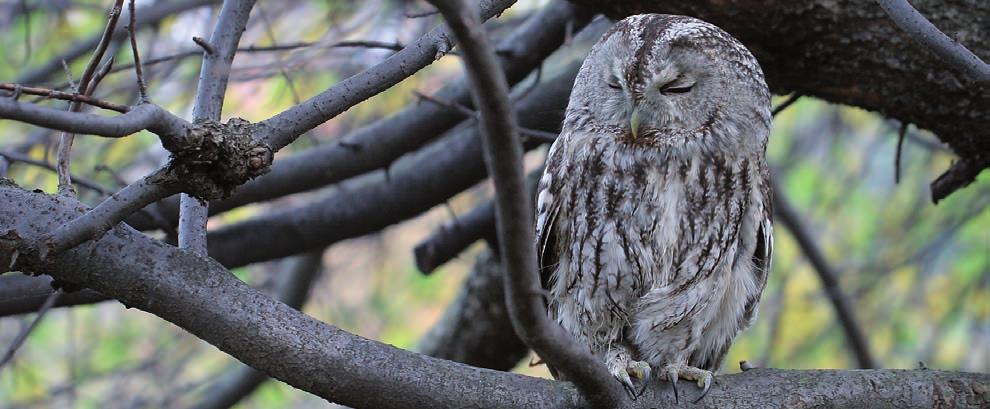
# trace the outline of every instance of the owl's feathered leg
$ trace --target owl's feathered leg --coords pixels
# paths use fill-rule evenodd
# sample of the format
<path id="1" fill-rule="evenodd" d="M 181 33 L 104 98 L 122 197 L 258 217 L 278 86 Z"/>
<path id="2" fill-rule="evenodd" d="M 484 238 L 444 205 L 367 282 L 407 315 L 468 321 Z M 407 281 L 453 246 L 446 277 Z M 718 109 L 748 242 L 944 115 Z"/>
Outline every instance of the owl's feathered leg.
<path id="1" fill-rule="evenodd" d="M 627 349 L 623 346 L 612 346 L 606 353 L 606 365 L 611 374 L 619 381 L 630 395 L 634 399 L 640 395 L 651 377 L 651 368 L 649 364 L 644 361 L 636 361 L 632 359 Z M 631 377 L 639 378 L 643 385 L 639 393 L 636 393 Z"/>
<path id="2" fill-rule="evenodd" d="M 701 394 L 694 402 L 700 401 L 709 391 L 714 376 L 712 372 L 683 364 L 669 364 L 663 368 L 663 372 L 671 384 L 674 393 L 675 403 L 679 402 L 678 390 L 676 385 L 679 378 L 696 381 L 699 387 L 703 389 Z"/>

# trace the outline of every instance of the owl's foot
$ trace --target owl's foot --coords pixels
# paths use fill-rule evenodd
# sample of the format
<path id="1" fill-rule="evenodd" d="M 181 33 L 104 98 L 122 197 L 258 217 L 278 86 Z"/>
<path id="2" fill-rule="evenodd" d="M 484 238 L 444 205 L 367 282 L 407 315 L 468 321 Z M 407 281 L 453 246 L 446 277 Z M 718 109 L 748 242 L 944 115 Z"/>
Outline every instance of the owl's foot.
<path id="1" fill-rule="evenodd" d="M 696 381 L 699 388 L 703 388 L 701 395 L 693 402 L 696 403 L 702 399 L 709 391 L 714 376 L 712 372 L 683 364 L 669 364 L 663 368 L 663 372 L 668 380 L 671 384 L 674 393 L 675 403 L 679 403 L 677 384 L 679 378 Z"/>
<path id="2" fill-rule="evenodd" d="M 642 394 L 651 376 L 651 368 L 649 364 L 643 361 L 634 361 L 625 350 L 620 348 L 609 352 L 606 359 L 606 365 L 609 371 L 622 385 L 633 400 Z M 642 385 L 638 393 L 637 393 L 633 384 L 632 377 L 639 379 Z"/>

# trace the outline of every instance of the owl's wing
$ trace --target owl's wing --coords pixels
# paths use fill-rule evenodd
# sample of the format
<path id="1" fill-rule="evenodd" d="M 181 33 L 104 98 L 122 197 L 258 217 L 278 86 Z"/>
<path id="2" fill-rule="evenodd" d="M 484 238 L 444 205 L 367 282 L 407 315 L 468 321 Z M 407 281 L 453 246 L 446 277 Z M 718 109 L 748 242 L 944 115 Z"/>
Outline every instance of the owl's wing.
<path id="1" fill-rule="evenodd" d="M 561 147 L 565 143 L 563 134 L 551 147 L 548 153 L 545 170 L 540 182 L 537 197 L 537 207 L 535 232 L 537 257 L 542 287 L 548 290 L 553 268 L 557 263 L 557 248 L 554 224 L 557 220 L 561 201 L 562 182 L 559 174 L 564 159 L 560 153 Z"/>
<path id="2" fill-rule="evenodd" d="M 545 173 L 541 179 L 537 202 L 536 226 L 535 230 L 537 258 L 542 287 L 545 289 L 549 288 L 549 282 L 553 267 L 557 262 L 555 235 L 553 234 L 554 226 L 560 205 L 553 188 L 552 175 Z"/>
<path id="3" fill-rule="evenodd" d="M 758 291 L 748 299 L 745 307 L 744 318 L 747 322 L 751 322 L 755 317 L 756 310 L 760 295 L 765 287 L 771 266 L 773 247 L 772 207 L 769 201 L 771 197 L 767 191 L 765 195 L 764 211 L 760 226 L 757 231 L 756 244 L 756 249 L 753 256 L 754 270 Z"/>

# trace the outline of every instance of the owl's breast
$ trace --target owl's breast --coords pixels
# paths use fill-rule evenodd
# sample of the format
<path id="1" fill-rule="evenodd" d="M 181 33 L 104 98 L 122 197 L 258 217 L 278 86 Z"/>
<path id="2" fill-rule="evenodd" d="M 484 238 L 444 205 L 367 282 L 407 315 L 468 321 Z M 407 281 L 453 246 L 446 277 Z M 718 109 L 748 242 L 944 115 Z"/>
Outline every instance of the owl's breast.
<path id="1" fill-rule="evenodd" d="M 571 266 L 560 266 L 574 272 L 571 281 L 576 287 L 584 277 L 591 292 L 605 286 L 634 298 L 659 285 L 690 283 L 716 270 L 715 266 L 724 262 L 724 244 L 734 240 L 751 190 L 750 167 L 743 158 L 665 151 L 661 148 L 644 148 L 610 141 L 605 138 L 591 138 L 572 152 L 560 176 L 569 185 L 564 188 L 558 225 L 558 255 Z"/>

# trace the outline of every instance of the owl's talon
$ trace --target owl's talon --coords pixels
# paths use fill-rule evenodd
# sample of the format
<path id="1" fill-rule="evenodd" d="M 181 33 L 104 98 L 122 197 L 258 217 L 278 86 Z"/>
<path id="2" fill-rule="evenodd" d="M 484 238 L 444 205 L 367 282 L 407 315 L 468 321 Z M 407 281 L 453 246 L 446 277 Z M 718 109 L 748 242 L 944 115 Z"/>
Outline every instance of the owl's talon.
<path id="1" fill-rule="evenodd" d="M 667 366 L 665 370 L 667 377 L 668 383 L 669 381 L 673 390 L 675 400 L 675 404 L 679 403 L 679 396 L 677 388 L 677 384 L 679 377 L 676 367 L 671 366 Z"/>
<path id="2" fill-rule="evenodd" d="M 693 403 L 697 403 L 705 397 L 709 391 L 713 380 L 713 375 L 709 372 L 702 376 L 702 379 L 698 380 L 699 387 L 703 388 L 702 392 L 699 397 L 694 400 Z"/>
<path id="3" fill-rule="evenodd" d="M 666 375 L 667 380 L 671 383 L 675 398 L 675 403 L 679 403 L 679 397 L 676 385 L 679 378 L 696 381 L 699 388 L 702 388 L 702 394 L 694 402 L 700 401 L 708 392 L 714 379 L 712 372 L 683 364 L 669 364 L 662 369 Z"/>
<path id="4" fill-rule="evenodd" d="M 652 370 L 649 364 L 643 361 L 634 361 L 630 366 L 630 370 L 632 373 L 632 375 L 640 379 L 642 385 L 639 391 L 636 395 L 638 397 L 644 393 L 650 379 Z"/>

